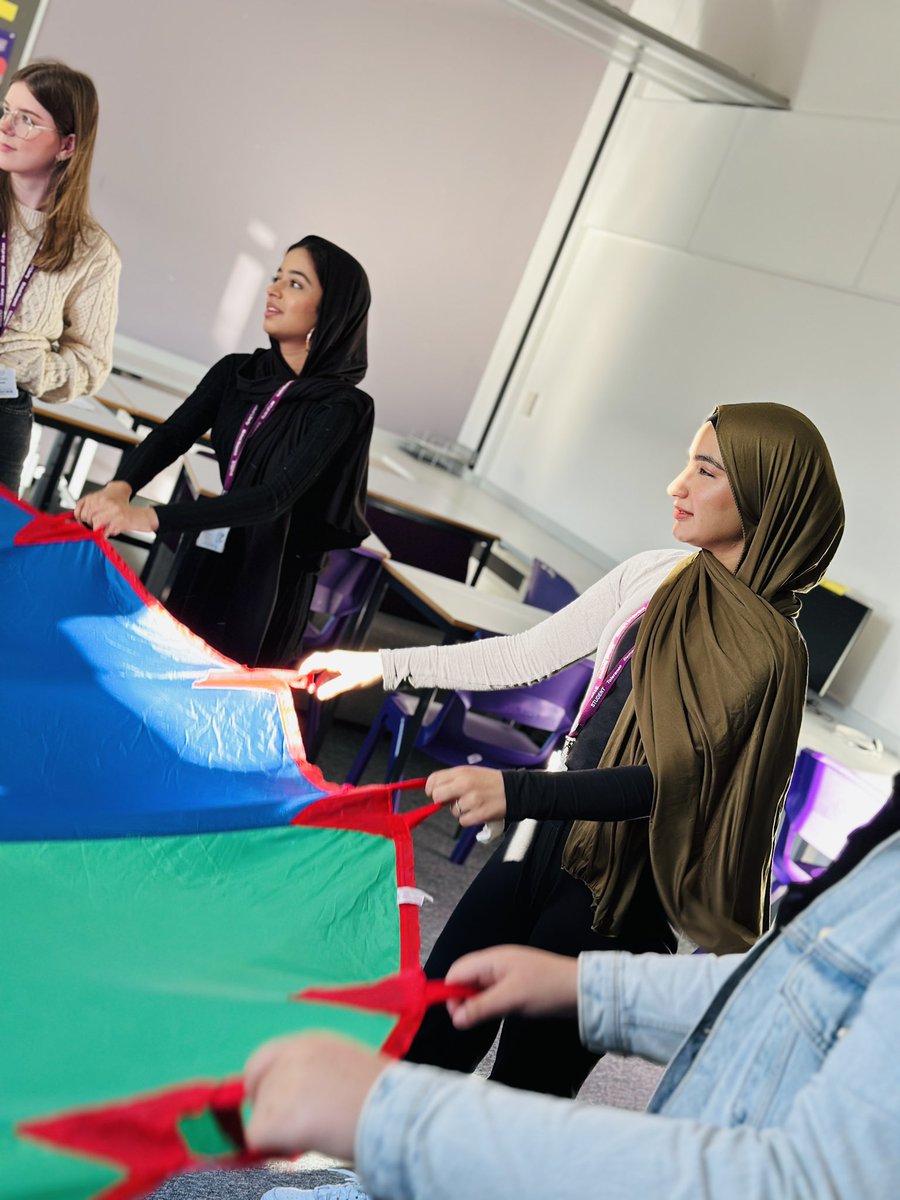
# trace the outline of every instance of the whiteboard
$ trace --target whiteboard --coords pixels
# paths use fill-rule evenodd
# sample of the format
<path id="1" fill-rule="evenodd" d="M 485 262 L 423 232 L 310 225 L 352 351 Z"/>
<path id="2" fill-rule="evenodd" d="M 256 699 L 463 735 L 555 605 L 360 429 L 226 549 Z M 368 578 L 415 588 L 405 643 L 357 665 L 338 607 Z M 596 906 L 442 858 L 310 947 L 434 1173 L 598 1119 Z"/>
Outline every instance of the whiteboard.
<path id="1" fill-rule="evenodd" d="M 201 363 L 259 344 L 264 285 L 286 246 L 309 232 L 326 236 L 356 255 L 370 274 L 373 294 L 368 385 L 380 424 L 399 431 L 457 433 L 605 66 L 600 53 L 536 24 L 501 0 L 157 0 L 81 0 L 75 3 L 50 4 L 35 53 L 57 56 L 93 75 L 101 97 L 101 124 L 92 190 L 93 207 L 123 254 L 119 333 Z"/>

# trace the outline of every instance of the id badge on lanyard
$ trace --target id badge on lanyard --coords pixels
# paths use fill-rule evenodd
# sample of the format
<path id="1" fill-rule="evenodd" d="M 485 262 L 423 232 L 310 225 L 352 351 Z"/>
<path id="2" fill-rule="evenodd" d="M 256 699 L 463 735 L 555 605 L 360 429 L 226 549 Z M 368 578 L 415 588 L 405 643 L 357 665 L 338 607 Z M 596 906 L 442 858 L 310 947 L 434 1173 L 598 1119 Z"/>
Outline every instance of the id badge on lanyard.
<path id="1" fill-rule="evenodd" d="M 224 550 L 229 531 L 229 527 L 221 527 L 202 531 L 195 539 L 196 546 L 221 554 Z"/>
<path id="2" fill-rule="evenodd" d="M 0 399 L 17 399 L 19 390 L 17 383 L 16 374 L 14 369 L 6 367 L 0 367 Z"/>
<path id="3" fill-rule="evenodd" d="M 18 308 L 36 269 L 34 260 L 41 247 L 42 241 L 38 243 L 33 257 L 14 292 L 8 308 L 6 304 L 8 285 L 9 248 L 7 235 L 4 230 L 0 235 L 0 337 L 4 333 Z M 19 392 L 15 370 L 8 367 L 0 367 L 0 399 L 16 399 Z"/>
<path id="4" fill-rule="evenodd" d="M 549 769 L 556 770 L 565 769 L 568 757 L 577 738 L 611 690 L 619 676 L 630 661 L 634 653 L 634 646 L 629 650 L 610 668 L 615 652 L 625 634 L 646 612 L 649 603 L 645 603 L 624 621 L 614 635 L 600 668 L 595 677 L 591 688 L 578 717 L 559 751 L 554 752 L 553 764 Z"/>
<path id="5" fill-rule="evenodd" d="M 281 386 L 259 412 L 259 405 L 253 405 L 241 425 L 230 456 L 223 485 L 223 493 L 227 494 L 233 484 L 239 462 L 248 441 L 271 416 L 284 394 L 294 381 L 290 380 Z M 195 539 L 195 546 L 218 553 L 224 552 L 229 532 L 229 527 L 221 527 L 202 531 Z"/>

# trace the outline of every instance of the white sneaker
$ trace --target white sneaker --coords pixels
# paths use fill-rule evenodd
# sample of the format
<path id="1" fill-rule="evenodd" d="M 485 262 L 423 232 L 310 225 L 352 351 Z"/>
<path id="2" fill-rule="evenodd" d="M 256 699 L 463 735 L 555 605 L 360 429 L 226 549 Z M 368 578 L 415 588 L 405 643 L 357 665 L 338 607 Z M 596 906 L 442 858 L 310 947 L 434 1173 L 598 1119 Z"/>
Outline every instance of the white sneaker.
<path id="1" fill-rule="evenodd" d="M 338 1184 L 323 1184 L 311 1189 L 296 1188 L 289 1186 L 279 1186 L 265 1192 L 259 1200 L 368 1200 L 368 1196 L 364 1191 L 358 1178 L 353 1172 L 342 1170 L 336 1173 L 346 1176 L 347 1182 Z"/>

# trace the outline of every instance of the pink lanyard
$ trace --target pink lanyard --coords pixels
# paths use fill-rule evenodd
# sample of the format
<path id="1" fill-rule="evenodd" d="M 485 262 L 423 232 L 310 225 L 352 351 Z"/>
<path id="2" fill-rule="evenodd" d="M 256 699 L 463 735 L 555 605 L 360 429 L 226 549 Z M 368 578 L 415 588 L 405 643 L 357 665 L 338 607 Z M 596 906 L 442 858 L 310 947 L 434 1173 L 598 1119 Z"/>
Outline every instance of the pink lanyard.
<path id="1" fill-rule="evenodd" d="M 36 269 L 34 259 L 40 250 L 43 239 L 39 242 L 34 255 L 22 277 L 14 293 L 8 309 L 6 303 L 8 280 L 8 238 L 5 230 L 0 235 L 0 337 L 5 332 L 22 299 Z"/>
<path id="2" fill-rule="evenodd" d="M 562 759 L 564 763 L 575 741 L 608 694 L 634 654 L 634 647 L 627 651 L 609 671 L 616 649 L 627 632 L 645 613 L 650 602 L 646 602 L 626 619 L 613 636 L 600 668 L 594 678 L 593 684 L 576 721 L 565 738 L 562 750 Z"/>
<path id="3" fill-rule="evenodd" d="M 251 408 L 244 420 L 236 438 L 230 457 L 223 485 L 223 492 L 229 491 L 234 480 L 239 461 L 248 441 L 269 418 L 275 410 L 284 394 L 295 380 L 289 380 L 278 389 L 260 412 L 258 403 Z"/>

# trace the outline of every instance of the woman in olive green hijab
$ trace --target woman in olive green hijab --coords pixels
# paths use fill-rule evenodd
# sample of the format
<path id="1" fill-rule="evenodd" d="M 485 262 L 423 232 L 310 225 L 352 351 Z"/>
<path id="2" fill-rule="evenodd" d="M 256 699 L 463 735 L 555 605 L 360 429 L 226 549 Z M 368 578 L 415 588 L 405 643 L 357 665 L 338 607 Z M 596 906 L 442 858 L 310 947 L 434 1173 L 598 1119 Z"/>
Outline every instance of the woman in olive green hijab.
<path id="1" fill-rule="evenodd" d="M 600 766 L 649 763 L 655 784 L 649 822 L 576 823 L 566 849 L 564 868 L 589 885 L 594 899 L 594 930 L 616 933 L 637 878 L 649 860 L 660 897 L 672 924 L 704 949 L 723 952 L 747 949 L 767 926 L 770 864 L 776 823 L 791 775 L 806 693 L 807 655 L 794 620 L 801 606 L 797 595 L 819 582 L 837 547 L 843 530 L 843 505 L 829 454 L 817 429 L 803 414 L 778 404 L 721 405 L 697 437 L 717 447 L 741 526 L 740 539 L 728 552 L 697 536 L 696 517 L 682 515 L 676 490 L 675 535 L 703 548 L 657 590 L 642 622 L 634 656 L 632 704 L 626 706 L 601 759 Z"/>
<path id="2" fill-rule="evenodd" d="M 603 670 L 586 701 L 570 767 L 601 766 L 557 773 L 493 771 L 466 766 L 435 772 L 427 791 L 469 826 L 496 819 L 538 818 L 531 842 L 514 862 L 515 826 L 458 904 L 425 966 L 429 977 L 441 977 L 461 953 L 512 941 L 575 955 L 588 949 L 666 950 L 675 931 L 713 952 L 744 950 L 768 925 L 769 874 L 775 829 L 792 769 L 805 697 L 807 662 L 805 648 L 795 623 L 800 594 L 820 580 L 840 541 L 844 511 L 831 460 L 820 434 L 804 415 L 784 406 L 765 403 L 721 406 L 697 433 L 685 469 L 670 485 L 676 539 L 699 549 L 672 564 L 665 552 L 634 557 L 642 580 L 663 569 L 644 596 L 623 586 L 609 629 L 631 625 L 631 660 L 622 639 L 608 665 L 608 679 L 618 658 L 625 665 L 612 693 L 602 692 Z M 491 1077 L 513 1086 L 573 1095 L 595 1060 L 580 1046 L 573 1023 L 509 1018 L 504 1024 Z M 431 1009 L 408 1055 L 412 1060 L 463 1070 L 472 1070 L 492 1042 L 497 1026 L 457 1031 L 444 1010 Z M 575 638 L 566 625 L 586 624 L 592 601 L 590 592 L 544 624 L 560 669 Z M 484 657 L 490 642 L 437 650 L 440 661 Z"/>

